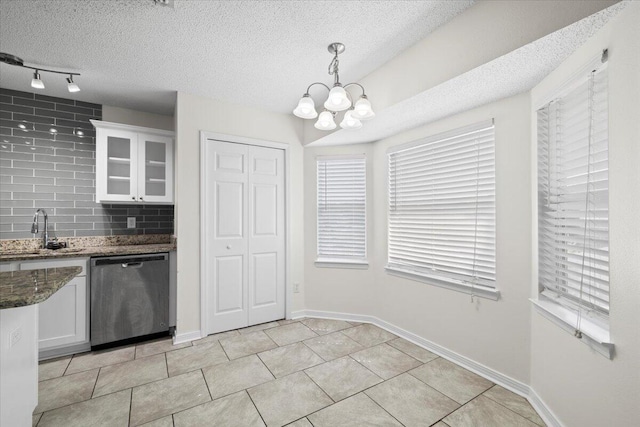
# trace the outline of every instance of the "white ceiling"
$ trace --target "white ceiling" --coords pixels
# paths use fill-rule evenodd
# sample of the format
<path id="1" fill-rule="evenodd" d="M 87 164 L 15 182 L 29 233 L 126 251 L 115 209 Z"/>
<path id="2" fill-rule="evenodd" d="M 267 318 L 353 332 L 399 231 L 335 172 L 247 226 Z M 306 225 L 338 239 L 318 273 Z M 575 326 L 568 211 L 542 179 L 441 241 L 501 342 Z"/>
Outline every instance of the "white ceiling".
<path id="1" fill-rule="evenodd" d="M 164 114 L 173 114 L 176 90 L 278 112 L 290 113 L 310 83 L 315 81 L 332 82 L 326 71 L 331 58 L 325 47 L 338 40 L 346 45 L 346 51 L 341 57 L 341 81 L 357 81 L 472 5 L 474 1 L 199 1 L 175 0 L 173 8 L 157 5 L 151 0 L 74 1 L 70 0 L 16 0 L 0 2 L 0 51 L 21 57 L 25 64 L 82 73 L 75 79 L 82 91 L 75 95 L 67 93 L 64 77 L 42 73 L 46 89 L 38 93 Z M 9 89 L 35 91 L 29 85 L 31 74 L 28 70 L 0 64 L 0 85 Z"/>
<path id="2" fill-rule="evenodd" d="M 373 142 L 439 119 L 530 90 L 559 65 L 572 53 L 630 3 L 623 1 L 539 39 L 483 65 L 385 109 L 377 114 L 374 120 L 365 122 L 363 127 L 357 131 L 342 130 L 329 134 L 311 143 L 312 146 L 349 144 Z"/>

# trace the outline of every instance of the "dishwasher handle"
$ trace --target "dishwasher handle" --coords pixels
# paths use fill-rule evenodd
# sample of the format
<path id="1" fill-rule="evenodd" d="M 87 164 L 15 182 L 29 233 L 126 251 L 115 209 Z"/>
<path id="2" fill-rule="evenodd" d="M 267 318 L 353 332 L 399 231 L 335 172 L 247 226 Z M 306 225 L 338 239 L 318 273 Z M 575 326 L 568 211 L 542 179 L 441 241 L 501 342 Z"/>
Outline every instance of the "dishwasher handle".
<path id="1" fill-rule="evenodd" d="M 142 267 L 144 263 L 142 262 L 126 262 L 121 264 L 121 267 L 124 268 L 132 267 L 133 268 L 140 268 Z"/>

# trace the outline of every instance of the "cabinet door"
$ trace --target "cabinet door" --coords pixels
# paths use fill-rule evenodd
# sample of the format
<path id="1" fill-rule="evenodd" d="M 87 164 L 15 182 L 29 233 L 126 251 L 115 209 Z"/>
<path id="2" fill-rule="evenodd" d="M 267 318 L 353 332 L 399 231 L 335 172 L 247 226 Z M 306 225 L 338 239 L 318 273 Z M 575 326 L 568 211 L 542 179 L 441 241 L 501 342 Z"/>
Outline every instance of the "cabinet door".
<path id="1" fill-rule="evenodd" d="M 76 277 L 39 305 L 39 350 L 70 345 L 87 341 L 87 284 L 86 277 Z"/>
<path id="2" fill-rule="evenodd" d="M 98 129 L 97 134 L 96 161 L 96 202 L 138 202 L 138 177 L 137 173 L 138 153 L 137 142 L 138 136 L 135 132 L 113 129 Z"/>
<path id="3" fill-rule="evenodd" d="M 52 348 L 58 348 L 86 342 L 88 341 L 88 285 L 86 271 L 88 259 L 80 258 L 81 259 L 35 261 L 26 261 L 19 264 L 19 270 L 31 270 L 72 266 L 78 266 L 82 268 L 81 273 L 74 278 L 43 302 L 39 304 L 39 327 L 38 339 L 40 351 Z"/>
<path id="4" fill-rule="evenodd" d="M 173 203 L 173 141 L 171 137 L 140 133 L 138 136 L 138 193 L 139 201 L 146 203 Z"/>

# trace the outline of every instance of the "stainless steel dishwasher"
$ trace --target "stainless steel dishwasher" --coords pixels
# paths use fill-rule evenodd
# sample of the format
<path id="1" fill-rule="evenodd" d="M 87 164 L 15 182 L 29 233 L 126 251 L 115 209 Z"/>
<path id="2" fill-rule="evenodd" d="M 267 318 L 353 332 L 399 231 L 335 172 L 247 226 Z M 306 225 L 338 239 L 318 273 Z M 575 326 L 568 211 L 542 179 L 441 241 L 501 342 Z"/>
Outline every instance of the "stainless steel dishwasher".
<path id="1" fill-rule="evenodd" d="M 105 347 L 109 343 L 133 341 L 139 337 L 151 335 L 168 334 L 169 326 L 169 253 L 134 255 L 91 258 L 91 348 Z"/>

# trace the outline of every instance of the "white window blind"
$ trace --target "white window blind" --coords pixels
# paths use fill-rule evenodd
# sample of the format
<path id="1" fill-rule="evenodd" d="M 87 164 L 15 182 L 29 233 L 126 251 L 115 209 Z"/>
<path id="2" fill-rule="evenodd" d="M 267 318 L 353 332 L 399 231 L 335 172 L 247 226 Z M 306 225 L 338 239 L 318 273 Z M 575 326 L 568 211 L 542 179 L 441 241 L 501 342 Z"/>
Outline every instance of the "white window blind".
<path id="1" fill-rule="evenodd" d="M 604 66 L 599 72 L 593 72 L 566 93 L 537 110 L 538 159 L 539 258 L 539 284 L 543 294 L 560 303 L 608 315 L 609 307 L 608 159 L 608 128 L 607 73 Z"/>
<path id="2" fill-rule="evenodd" d="M 366 164 L 363 156 L 345 158 L 321 157 L 317 159 L 317 248 L 319 261 L 364 261 L 366 257 Z"/>
<path id="3" fill-rule="evenodd" d="M 494 125 L 492 120 L 394 148 L 388 152 L 389 170 L 389 201 L 388 268 L 423 276 L 475 286 L 495 288 L 495 157 Z"/>

